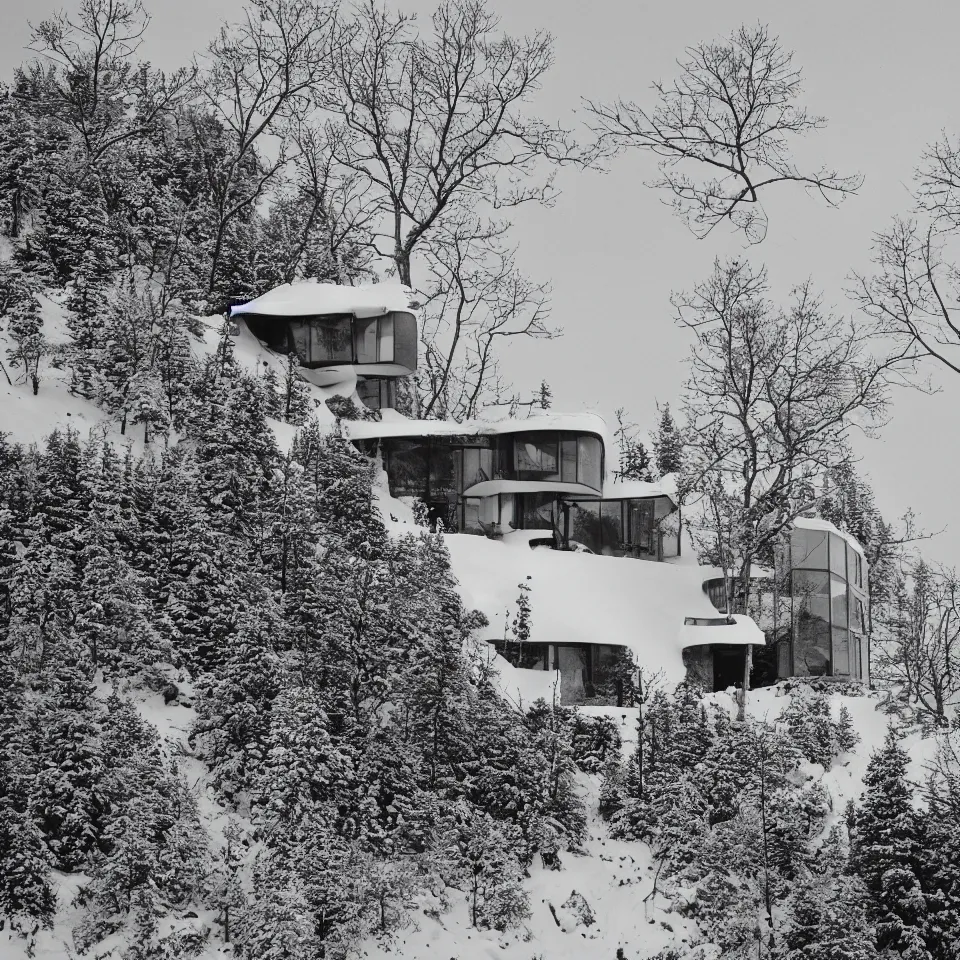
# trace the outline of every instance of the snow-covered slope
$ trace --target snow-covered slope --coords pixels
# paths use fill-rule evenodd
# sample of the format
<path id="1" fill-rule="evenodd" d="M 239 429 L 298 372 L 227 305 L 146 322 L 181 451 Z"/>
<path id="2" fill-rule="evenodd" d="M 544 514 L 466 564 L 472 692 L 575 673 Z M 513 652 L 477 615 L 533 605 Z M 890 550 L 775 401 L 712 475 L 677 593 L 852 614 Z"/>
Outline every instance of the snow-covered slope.
<path id="1" fill-rule="evenodd" d="M 370 960 L 426 960 L 430 958 L 529 960 L 613 960 L 619 953 L 631 960 L 642 960 L 668 947 L 680 950 L 698 935 L 693 921 L 678 915 L 664 897 L 652 898 L 654 867 L 649 850 L 642 844 L 611 840 L 596 810 L 600 778 L 583 774 L 579 783 L 588 807 L 588 839 L 579 853 L 563 853 L 563 870 L 547 870 L 537 861 L 527 881 L 532 914 L 524 928 L 503 934 L 472 928 L 463 894 L 450 890 L 451 909 L 440 913 L 429 897 L 416 903 L 411 924 L 392 942 L 367 942 L 362 954 Z M 660 564 L 530 549 L 528 545 L 452 535 L 446 539 L 466 605 L 484 610 L 491 622 L 484 639 L 501 638 L 508 609 L 513 615 L 520 582 L 531 586 L 533 639 L 620 643 L 633 647 L 643 665 L 663 670 L 670 681 L 682 678 L 683 618 L 716 616 L 700 587 L 702 570 L 686 564 Z M 39 442 L 57 426 L 103 430 L 111 440 L 139 445 L 137 436 L 124 437 L 96 406 L 69 394 L 67 373 L 47 367 L 37 397 L 27 385 L 0 386 L 0 429 L 22 442 Z M 862 741 L 855 751 L 841 756 L 829 771 L 807 763 L 802 773 L 821 782 L 830 797 L 831 823 L 841 818 L 847 801 L 859 797 L 870 752 L 882 742 L 888 724 L 877 695 L 847 696 L 837 693 L 830 698 L 834 713 L 846 706 Z M 221 837 L 225 818 L 203 765 L 192 757 L 186 734 L 194 720 L 188 684 L 182 684 L 183 702 L 166 705 L 159 695 L 133 690 L 141 715 L 156 727 L 196 794 L 204 827 L 211 838 Z M 34 956 L 47 960 L 75 955 L 70 931 L 77 918 L 73 901 L 83 876 L 58 876 L 60 912 L 53 930 L 39 931 Z M 516 670 L 499 660 L 503 691 L 518 705 L 552 693 L 553 675 Z M 264 349 L 242 324 L 235 341 L 236 359 L 247 369 L 282 368 L 282 359 Z M 748 709 L 753 716 L 774 720 L 791 696 L 780 687 L 753 692 Z M 414 522 L 408 504 L 388 498 L 381 477 L 380 504 L 390 529 L 409 532 Z M 585 712 L 609 715 L 619 724 L 627 754 L 636 738 L 636 710 L 589 707 Z M 935 744 L 910 733 L 904 744 L 911 754 L 911 776 L 919 782 Z M 231 955 L 211 917 L 198 907 L 193 923 L 212 932 L 204 960 Z M 25 942 L 6 931 L 0 932 L 0 960 L 27 960 Z M 46 336 L 63 336 L 64 314 L 55 301 L 44 301 Z M 332 427 L 334 420 L 323 401 L 337 390 L 313 386 L 318 418 Z M 213 322 L 195 346 L 199 356 L 215 349 L 218 334 Z M 736 711 L 732 696 L 721 693 L 708 698 L 732 714 Z M 295 431 L 285 424 L 274 424 L 280 444 L 288 445 Z M 106 943 L 97 946 L 97 955 L 108 956 Z"/>

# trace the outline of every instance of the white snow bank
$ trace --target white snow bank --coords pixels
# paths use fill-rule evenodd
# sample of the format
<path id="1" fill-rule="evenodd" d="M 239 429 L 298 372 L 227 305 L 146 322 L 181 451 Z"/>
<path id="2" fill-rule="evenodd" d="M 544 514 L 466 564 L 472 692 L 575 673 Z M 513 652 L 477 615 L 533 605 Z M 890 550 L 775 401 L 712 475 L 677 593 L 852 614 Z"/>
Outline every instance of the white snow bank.
<path id="1" fill-rule="evenodd" d="M 483 654 L 497 672 L 497 685 L 504 699 L 522 711 L 526 711 L 535 700 L 542 699 L 549 703 L 560 700 L 559 685 L 559 672 L 516 668 L 498 654 L 490 644 L 485 644 L 486 650 Z"/>
<path id="2" fill-rule="evenodd" d="M 393 311 L 412 312 L 420 305 L 415 292 L 407 286 L 390 282 L 352 286 L 310 281 L 283 284 L 244 304 L 231 307 L 231 316 L 242 314 L 255 314 L 284 317 L 330 314 L 351 314 L 359 318 L 379 316 Z"/>

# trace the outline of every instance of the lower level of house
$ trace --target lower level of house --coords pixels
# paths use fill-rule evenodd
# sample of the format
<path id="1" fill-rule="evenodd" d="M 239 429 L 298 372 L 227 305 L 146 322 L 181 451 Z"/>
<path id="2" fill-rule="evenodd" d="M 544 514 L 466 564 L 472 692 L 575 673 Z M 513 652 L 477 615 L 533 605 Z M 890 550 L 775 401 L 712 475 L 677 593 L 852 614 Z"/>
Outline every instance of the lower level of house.
<path id="1" fill-rule="evenodd" d="M 514 666 L 532 670 L 555 671 L 559 676 L 560 702 L 567 706 L 585 704 L 622 706 L 632 704 L 633 656 L 628 647 L 606 644 L 544 643 L 501 642 L 493 644 L 498 652 Z"/>

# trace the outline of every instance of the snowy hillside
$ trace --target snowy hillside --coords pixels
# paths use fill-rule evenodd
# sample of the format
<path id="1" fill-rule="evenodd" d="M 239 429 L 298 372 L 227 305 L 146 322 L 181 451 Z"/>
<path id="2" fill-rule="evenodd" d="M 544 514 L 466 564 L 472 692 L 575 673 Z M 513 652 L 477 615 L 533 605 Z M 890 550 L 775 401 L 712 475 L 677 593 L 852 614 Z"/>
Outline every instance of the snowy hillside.
<path id="1" fill-rule="evenodd" d="M 834 827 L 845 829 L 847 804 L 861 802 L 869 757 L 883 748 L 890 716 L 881 710 L 882 696 L 838 691 L 819 696 L 802 684 L 754 691 L 748 713 L 758 726 L 732 724 L 738 709 L 732 693 L 707 695 L 694 709 L 670 689 L 683 678 L 684 617 L 708 618 L 716 614 L 699 587 L 703 571 L 689 564 L 655 564 L 530 548 L 524 539 L 497 541 L 448 534 L 443 539 L 463 605 L 483 612 L 489 622 L 467 641 L 479 663 L 497 670 L 494 681 L 513 710 L 528 710 L 538 698 L 555 703 L 558 693 L 555 675 L 511 667 L 485 643 L 502 636 L 522 582 L 530 586 L 533 640 L 603 641 L 628 646 L 648 673 L 660 672 L 660 691 L 644 706 L 644 747 L 638 752 L 638 708 L 585 707 L 563 725 L 582 723 L 591 747 L 563 741 L 553 762 L 567 765 L 574 806 L 584 815 L 554 854 L 536 853 L 521 872 L 523 910 L 504 929 L 474 920 L 468 881 L 414 884 L 398 905 L 388 934 L 370 925 L 350 949 L 358 956 L 472 960 L 562 957 L 580 958 L 719 957 L 731 933 L 729 916 L 704 913 L 706 906 L 735 914 L 752 895 L 757 878 L 733 851 L 733 871 L 745 870 L 738 896 L 717 897 L 715 865 L 673 863 L 662 845 L 669 809 L 693 818 L 694 849 L 710 846 L 709 818 L 697 820 L 697 808 L 638 806 L 630 785 L 639 756 L 664 778 L 649 788 L 664 799 L 679 783 L 710 798 L 720 756 L 753 758 L 754 738 L 770 738 L 780 773 L 774 789 L 785 813 L 805 803 L 808 833 L 794 852 L 813 868 Z M 165 666 L 162 674 L 177 692 L 171 703 L 134 677 L 118 687 L 159 738 L 162 761 L 184 781 L 216 870 L 231 869 L 241 899 L 254 889 L 264 846 L 262 814 L 252 815 L 248 790 L 258 790 L 256 779 L 237 796 L 209 741 L 195 738 L 211 708 L 183 666 Z M 25 384 L 5 387 L 0 426 L 15 442 L 40 444 L 56 428 L 96 434 L 139 455 L 152 455 L 134 430 L 121 437 L 115 420 L 69 391 L 69 371 L 46 366 L 37 396 Z M 76 940 L 87 919 L 88 873 L 50 873 L 57 904 L 52 925 L 24 938 L 9 929 L 0 934 L 1 960 L 71 956 L 83 947 L 102 957 L 131 956 L 137 934 L 123 921 L 103 926 L 94 943 Z M 217 957 L 232 954 L 223 908 L 211 906 L 209 890 L 158 914 L 152 930 L 170 956 Z M 389 498 L 383 473 L 372 490 L 387 531 L 399 545 L 418 532 L 409 504 Z M 280 375 L 283 364 L 242 327 L 232 341 L 236 369 L 259 379 L 270 366 Z M 909 727 L 901 746 L 910 753 L 909 778 L 917 785 L 925 779 L 938 742 Z M 333 431 L 336 423 L 325 402 L 336 390 L 308 385 L 321 435 Z M 201 362 L 218 351 L 219 333 L 209 322 L 192 349 Z M 788 887 L 770 916 L 777 927 L 790 931 L 795 921 Z M 64 311 L 48 298 L 42 306 L 49 337 L 63 336 Z M 697 763 L 664 760 L 658 752 L 688 738 Z M 283 451 L 295 445 L 296 428 L 273 418 L 267 422 Z M 227 836 L 234 829 L 254 841 L 232 862 Z M 558 748 L 550 719 L 537 735 L 542 752 Z M 737 815 L 747 835 L 754 828 L 752 798 Z M 93 698 L 100 710 L 113 689 L 100 676 Z M 754 785 L 748 770 L 736 788 L 748 795 Z"/>

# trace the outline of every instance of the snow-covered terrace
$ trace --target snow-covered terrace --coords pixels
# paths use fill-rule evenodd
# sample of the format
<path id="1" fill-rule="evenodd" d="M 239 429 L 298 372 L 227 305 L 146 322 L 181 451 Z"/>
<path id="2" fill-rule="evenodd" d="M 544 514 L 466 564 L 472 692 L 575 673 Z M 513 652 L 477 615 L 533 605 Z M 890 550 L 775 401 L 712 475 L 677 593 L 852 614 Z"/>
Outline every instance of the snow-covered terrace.
<path id="1" fill-rule="evenodd" d="M 700 567 L 658 563 L 639 563 L 626 559 L 531 548 L 524 540 L 513 544 L 458 533 L 444 536 L 466 606 L 482 610 L 491 622 L 483 637 L 492 640 L 504 637 L 505 621 L 515 616 L 520 583 L 530 586 L 532 643 L 611 644 L 631 647 L 640 665 L 652 671 L 662 670 L 668 682 L 679 682 L 685 676 L 682 649 L 703 644 L 764 644 L 763 634 L 749 617 L 735 617 L 733 624 L 687 625 L 686 620 L 716 621 L 722 618 L 703 591 Z"/>

